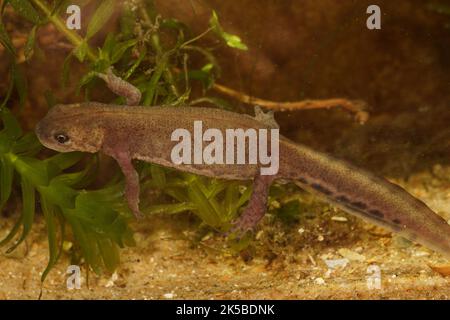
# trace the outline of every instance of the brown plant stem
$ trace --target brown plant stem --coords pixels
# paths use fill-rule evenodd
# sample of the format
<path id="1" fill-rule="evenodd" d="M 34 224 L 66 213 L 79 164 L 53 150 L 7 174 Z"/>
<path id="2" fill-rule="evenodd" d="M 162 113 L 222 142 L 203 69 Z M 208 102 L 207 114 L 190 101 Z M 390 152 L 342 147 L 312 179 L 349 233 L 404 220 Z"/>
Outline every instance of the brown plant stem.
<path id="1" fill-rule="evenodd" d="M 233 98 L 243 103 L 247 104 L 256 105 L 276 111 L 293 111 L 300 110 L 323 109 L 327 109 L 340 107 L 354 114 L 357 121 L 362 124 L 368 120 L 369 114 L 365 109 L 365 103 L 361 101 L 355 101 L 342 98 L 335 98 L 320 100 L 307 100 L 291 102 L 277 102 L 263 99 L 251 96 L 222 85 L 216 83 L 211 87 L 218 92 Z"/>

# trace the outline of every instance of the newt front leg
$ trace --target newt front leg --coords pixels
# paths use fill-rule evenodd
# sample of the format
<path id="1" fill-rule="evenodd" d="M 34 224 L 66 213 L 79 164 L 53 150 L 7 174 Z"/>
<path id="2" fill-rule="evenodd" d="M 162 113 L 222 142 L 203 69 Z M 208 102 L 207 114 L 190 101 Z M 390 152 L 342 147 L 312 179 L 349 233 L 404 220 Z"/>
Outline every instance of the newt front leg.
<path id="1" fill-rule="evenodd" d="M 139 176 L 132 163 L 132 158 L 130 154 L 127 150 L 126 145 L 122 146 L 111 141 L 110 145 L 115 147 L 108 147 L 104 148 L 104 152 L 115 159 L 119 165 L 124 175 L 126 184 L 125 191 L 125 196 L 129 206 L 136 218 L 142 218 L 143 216 L 139 208 L 139 199 L 140 191 Z M 110 66 L 106 74 L 98 73 L 97 76 L 104 80 L 111 91 L 120 96 L 125 98 L 127 105 L 134 106 L 138 104 L 141 98 L 141 94 L 139 89 L 114 74 Z"/>
<path id="2" fill-rule="evenodd" d="M 133 165 L 131 156 L 127 150 L 119 146 L 112 148 L 104 148 L 104 153 L 112 157 L 116 160 L 120 167 L 124 175 L 126 184 L 125 189 L 125 196 L 130 209 L 131 209 L 136 218 L 141 218 L 144 216 L 140 211 L 139 206 L 140 198 L 139 200 L 140 191 L 139 176 Z"/>

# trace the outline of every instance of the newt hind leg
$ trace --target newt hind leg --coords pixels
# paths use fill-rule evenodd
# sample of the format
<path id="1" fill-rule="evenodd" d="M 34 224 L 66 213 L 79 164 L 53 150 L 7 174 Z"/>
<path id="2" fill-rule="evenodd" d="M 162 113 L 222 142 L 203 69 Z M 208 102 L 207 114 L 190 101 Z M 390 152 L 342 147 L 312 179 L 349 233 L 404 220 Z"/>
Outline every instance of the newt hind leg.
<path id="1" fill-rule="evenodd" d="M 264 216 L 266 212 L 268 199 L 269 190 L 271 184 L 276 177 L 272 175 L 261 175 L 258 173 L 254 180 L 253 185 L 253 191 L 250 198 L 249 202 L 244 211 L 233 223 L 234 226 L 232 227 L 231 232 L 235 232 L 240 236 L 242 236 L 249 231 L 254 231 L 254 230 L 259 222 Z"/>

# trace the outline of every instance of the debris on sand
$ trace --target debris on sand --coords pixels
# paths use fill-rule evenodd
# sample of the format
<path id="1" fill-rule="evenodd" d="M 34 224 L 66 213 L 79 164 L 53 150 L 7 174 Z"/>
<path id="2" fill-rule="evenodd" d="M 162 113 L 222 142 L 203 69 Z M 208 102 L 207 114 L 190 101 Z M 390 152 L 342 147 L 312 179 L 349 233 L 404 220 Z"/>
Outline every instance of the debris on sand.
<path id="1" fill-rule="evenodd" d="M 335 216 L 331 217 L 332 222 L 333 221 L 342 222 L 346 222 L 349 220 L 345 217 L 341 216 Z"/>
<path id="2" fill-rule="evenodd" d="M 100 283 L 106 288 L 110 288 L 114 286 L 115 286 L 115 282 L 117 281 L 119 277 L 117 273 L 118 272 L 114 272 L 111 276 L 110 278 L 105 281 L 101 281 Z"/>
<path id="3" fill-rule="evenodd" d="M 314 282 L 318 285 L 325 285 L 325 280 L 323 278 L 319 277 L 315 279 Z"/>
<path id="4" fill-rule="evenodd" d="M 345 268 L 349 262 L 349 259 L 345 258 L 341 259 L 323 259 L 323 260 L 329 269 Z"/>
<path id="5" fill-rule="evenodd" d="M 430 256 L 430 253 L 426 251 L 417 251 L 412 255 L 415 257 L 425 257 Z"/>
<path id="6" fill-rule="evenodd" d="M 443 264 L 441 265 L 429 265 L 430 268 L 434 271 L 440 274 L 440 275 L 445 277 L 450 276 L 450 264 Z"/>
<path id="7" fill-rule="evenodd" d="M 355 261 L 362 262 L 366 260 L 365 256 L 349 249 L 345 248 L 342 248 L 338 250 L 338 252 L 342 257 L 346 258 L 351 261 Z"/>
<path id="8" fill-rule="evenodd" d="M 175 294 L 171 292 L 172 293 L 166 293 L 162 296 L 166 299 L 172 299 L 176 296 Z"/>

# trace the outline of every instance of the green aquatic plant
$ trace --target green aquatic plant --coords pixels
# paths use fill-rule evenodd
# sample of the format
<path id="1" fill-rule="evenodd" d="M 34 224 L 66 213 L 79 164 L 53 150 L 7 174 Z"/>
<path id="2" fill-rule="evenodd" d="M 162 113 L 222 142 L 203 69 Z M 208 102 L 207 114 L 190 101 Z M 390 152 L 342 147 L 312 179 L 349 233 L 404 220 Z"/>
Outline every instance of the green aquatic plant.
<path id="1" fill-rule="evenodd" d="M 7 108 L 1 108 L 1 117 L 3 124 L 3 129 L 0 133 L 0 161 L 1 165 L 0 178 L 0 209 L 4 206 L 9 199 L 15 182 L 19 183 L 22 193 L 22 209 L 19 219 L 6 237 L 1 241 L 0 245 L 5 245 L 15 238 L 21 229 L 21 234 L 15 242 L 7 251 L 10 252 L 23 242 L 31 230 L 36 209 L 36 200 L 38 200 L 45 219 L 48 234 L 49 252 L 49 263 L 42 276 L 43 281 L 50 269 L 57 261 L 62 249 L 62 245 L 65 238 L 65 227 L 67 222 L 71 227 L 72 232 L 85 260 L 97 273 L 104 267 L 112 272 L 119 262 L 118 247 L 122 247 L 127 244 L 133 244 L 132 234 L 127 222 L 129 216 L 122 214 L 127 211 L 121 198 L 122 183 L 116 182 L 100 190 L 92 191 L 87 191 L 82 188 L 89 184 L 92 180 L 95 169 L 95 161 L 91 161 L 83 170 L 69 173 L 63 172 L 79 162 L 83 156 L 81 153 L 74 153 L 58 154 L 41 161 L 36 156 L 41 147 L 33 133 L 23 134 L 19 124 Z"/>
<path id="2" fill-rule="evenodd" d="M 86 33 L 83 37 L 68 28 L 60 17 L 65 1 L 50 2 L 41 0 L 21 1 L 8 0 L 1 2 L 0 29 L 0 42 L 6 50 L 11 61 L 8 91 L 1 106 L 1 117 L 3 128 L 0 134 L 0 209 L 10 200 L 13 188 L 21 189 L 22 209 L 18 221 L 0 244 L 5 245 L 15 240 L 9 251 L 13 250 L 30 234 L 38 202 L 44 216 L 48 234 L 49 252 L 49 263 L 42 276 L 42 281 L 54 265 L 63 251 L 63 243 L 68 239 L 74 242 L 74 256 L 78 256 L 96 272 L 115 270 L 119 262 L 119 248 L 133 244 L 133 232 L 129 226 L 131 215 L 123 199 L 123 179 L 119 173 L 100 189 L 92 189 L 92 182 L 96 179 L 98 158 L 78 153 L 59 154 L 42 159 L 41 146 L 32 132 L 24 134 L 17 120 L 7 106 L 11 101 L 11 94 L 16 91 L 22 106 L 27 98 L 26 78 L 22 73 L 15 49 L 2 20 L 5 8 L 8 4 L 22 17 L 32 24 L 24 51 L 26 60 L 30 60 L 37 46 L 37 31 L 50 22 L 74 48 L 66 58 L 62 72 L 63 84 L 68 83 L 71 74 L 70 69 L 74 58 L 85 65 L 89 71 L 79 80 L 78 87 L 88 101 L 91 92 L 100 84 L 97 75 L 113 66 L 116 73 L 139 88 L 142 93 L 142 105 L 179 105 L 187 103 L 193 104 L 205 102 L 229 109 L 229 104 L 217 97 L 209 96 L 208 90 L 220 74 L 220 68 L 211 49 L 197 43 L 208 34 L 214 35 L 225 45 L 242 50 L 248 49 L 240 38 L 224 31 L 220 25 L 218 15 L 213 11 L 208 30 L 194 37 L 187 26 L 177 20 L 164 18 L 158 14 L 152 1 L 134 2 L 134 6 L 124 5 L 120 17 L 120 31 L 108 34 L 100 48 L 91 47 L 90 41 L 110 19 L 118 2 L 110 0 L 100 1 L 88 25 Z M 205 178 L 144 163 L 138 163 L 143 193 L 150 189 L 157 189 L 172 200 L 156 204 L 147 199 L 143 199 L 143 212 L 148 215 L 159 213 L 173 214 L 190 211 L 197 215 L 206 226 L 225 232 L 230 226 L 230 222 L 249 198 L 251 189 L 246 183 Z M 201 95 L 194 97 L 191 93 L 195 81 L 203 88 Z M 205 62 L 199 67 L 190 61 L 195 59 Z M 53 105 L 55 98 L 49 93 L 48 100 Z M 121 98 L 117 98 L 113 103 L 125 103 Z"/>

